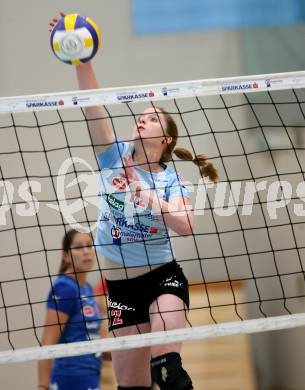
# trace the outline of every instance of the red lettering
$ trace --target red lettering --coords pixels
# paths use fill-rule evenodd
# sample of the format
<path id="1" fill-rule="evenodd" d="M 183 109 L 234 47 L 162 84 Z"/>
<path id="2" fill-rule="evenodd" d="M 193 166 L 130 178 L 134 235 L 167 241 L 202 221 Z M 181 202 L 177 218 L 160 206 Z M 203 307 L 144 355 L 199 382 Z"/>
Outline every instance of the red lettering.
<path id="1" fill-rule="evenodd" d="M 123 323 L 123 321 L 124 320 L 120 319 L 121 314 L 121 310 L 117 309 L 113 309 L 111 310 L 111 314 L 112 318 L 114 315 L 113 324 L 114 325 L 119 325 Z"/>

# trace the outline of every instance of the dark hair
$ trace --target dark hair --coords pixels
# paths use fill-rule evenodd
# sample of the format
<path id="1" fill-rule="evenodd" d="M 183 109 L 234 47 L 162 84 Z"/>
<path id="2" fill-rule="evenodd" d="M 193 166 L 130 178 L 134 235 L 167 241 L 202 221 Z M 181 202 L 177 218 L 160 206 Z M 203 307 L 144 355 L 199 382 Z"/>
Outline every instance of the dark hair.
<path id="1" fill-rule="evenodd" d="M 209 177 L 210 180 L 214 182 L 218 180 L 218 172 L 212 163 L 207 161 L 207 155 L 203 154 L 196 154 L 194 157 L 189 149 L 178 147 L 180 148 L 175 148 L 178 140 L 178 129 L 176 124 L 172 116 L 165 110 L 161 107 L 154 108 L 161 111 L 165 118 L 166 124 L 166 129 L 164 129 L 164 133 L 172 138 L 172 142 L 170 144 L 166 144 L 166 147 L 161 157 L 160 162 L 167 162 L 171 161 L 173 152 L 181 160 L 191 161 L 198 166 L 200 173 L 203 177 Z"/>
<path id="2" fill-rule="evenodd" d="M 71 249 L 72 244 L 75 236 L 78 232 L 78 231 L 74 229 L 70 229 L 72 230 L 67 231 L 62 241 L 62 248 L 63 252 L 68 253 Z M 64 273 L 69 267 L 69 263 L 66 262 L 62 256 L 61 265 L 60 263 L 59 273 Z"/>

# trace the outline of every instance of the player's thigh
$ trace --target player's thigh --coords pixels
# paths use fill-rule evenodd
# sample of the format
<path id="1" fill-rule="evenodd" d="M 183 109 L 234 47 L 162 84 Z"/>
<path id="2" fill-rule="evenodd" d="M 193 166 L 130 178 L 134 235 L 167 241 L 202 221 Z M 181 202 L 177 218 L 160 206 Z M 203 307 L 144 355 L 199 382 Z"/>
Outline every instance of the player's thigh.
<path id="1" fill-rule="evenodd" d="M 163 294 L 156 299 L 150 306 L 150 313 L 151 331 L 153 332 L 176 329 L 185 327 L 187 319 L 186 314 L 187 309 L 185 304 L 182 299 L 174 295 L 170 294 Z M 152 357 L 156 357 L 171 352 L 175 352 L 180 353 L 181 347 L 181 342 L 176 342 L 178 343 L 162 344 L 151 347 L 151 351 Z"/>
<path id="2" fill-rule="evenodd" d="M 182 299 L 172 294 L 163 294 L 158 297 L 150 306 L 149 311 L 151 327 L 152 332 L 175 329 L 185 327 L 187 319 L 187 309 L 185 304 Z"/>

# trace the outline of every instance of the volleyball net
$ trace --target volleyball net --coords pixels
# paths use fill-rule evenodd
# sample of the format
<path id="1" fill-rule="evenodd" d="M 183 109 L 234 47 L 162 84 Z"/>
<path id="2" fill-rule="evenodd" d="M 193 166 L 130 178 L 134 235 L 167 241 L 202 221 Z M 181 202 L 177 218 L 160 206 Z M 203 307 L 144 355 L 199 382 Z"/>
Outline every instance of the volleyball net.
<path id="1" fill-rule="evenodd" d="M 305 253 L 305 186 L 304 179 L 305 157 L 305 72 L 197 81 L 31 96 L 0 98 L 0 363 L 78 355 L 93 352 L 133 348 L 165 343 L 287 328 L 305 325 L 305 288 L 304 275 Z M 190 304 L 190 320 L 193 312 L 205 314 L 185 329 L 78 343 L 41 347 L 40 340 L 45 315 L 47 295 L 58 272 L 61 255 L 61 243 L 64 233 L 72 227 L 95 234 L 99 209 L 99 169 L 89 135 L 85 107 L 103 105 L 118 141 L 131 141 L 131 132 L 137 117 L 145 108 L 161 106 L 172 115 L 179 128 L 178 146 L 187 147 L 196 154 L 204 152 L 218 169 L 220 180 L 215 184 L 200 177 L 198 170 L 191 162 L 173 159 L 170 163 L 184 178 L 184 185 L 188 188 L 195 215 L 195 227 L 192 235 L 183 237 L 171 232 L 177 260 L 183 269 L 198 299 Z M 97 280 L 103 276 L 103 270 L 98 260 L 91 276 Z M 224 285 L 226 293 L 215 300 L 213 288 Z M 233 321 L 221 316 L 220 308 L 233 312 Z M 109 200 L 110 208 L 120 207 Z"/>

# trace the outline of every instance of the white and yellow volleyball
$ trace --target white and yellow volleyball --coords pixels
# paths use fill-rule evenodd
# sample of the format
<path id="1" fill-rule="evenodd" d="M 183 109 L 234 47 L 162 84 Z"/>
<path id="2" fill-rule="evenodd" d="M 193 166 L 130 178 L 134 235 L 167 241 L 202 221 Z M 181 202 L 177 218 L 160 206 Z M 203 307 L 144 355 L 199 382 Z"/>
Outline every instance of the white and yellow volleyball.
<path id="1" fill-rule="evenodd" d="M 99 49 L 101 42 L 101 33 L 96 23 L 91 18 L 82 16 L 78 14 L 69 14 L 59 20 L 52 31 L 50 39 L 53 52 L 58 59 L 68 64 L 77 65 L 84 63 L 92 59 Z"/>

